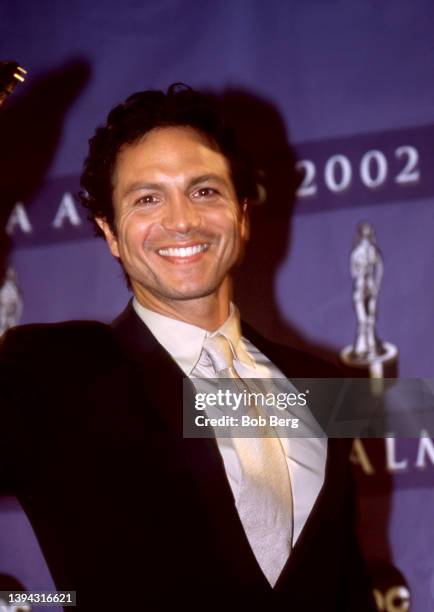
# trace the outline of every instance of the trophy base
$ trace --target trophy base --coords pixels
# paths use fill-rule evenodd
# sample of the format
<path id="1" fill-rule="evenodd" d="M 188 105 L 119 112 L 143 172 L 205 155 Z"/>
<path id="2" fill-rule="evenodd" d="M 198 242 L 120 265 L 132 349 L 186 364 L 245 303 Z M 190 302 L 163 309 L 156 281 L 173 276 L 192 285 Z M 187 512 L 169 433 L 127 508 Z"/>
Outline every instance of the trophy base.
<path id="1" fill-rule="evenodd" d="M 341 360 L 347 365 L 354 368 L 368 369 L 371 377 L 374 378 L 383 378 L 384 366 L 389 363 L 395 360 L 398 354 L 398 350 L 396 346 L 387 342 L 381 343 L 382 352 L 374 355 L 358 355 L 354 352 L 354 348 L 351 344 L 343 349 L 340 354 Z"/>

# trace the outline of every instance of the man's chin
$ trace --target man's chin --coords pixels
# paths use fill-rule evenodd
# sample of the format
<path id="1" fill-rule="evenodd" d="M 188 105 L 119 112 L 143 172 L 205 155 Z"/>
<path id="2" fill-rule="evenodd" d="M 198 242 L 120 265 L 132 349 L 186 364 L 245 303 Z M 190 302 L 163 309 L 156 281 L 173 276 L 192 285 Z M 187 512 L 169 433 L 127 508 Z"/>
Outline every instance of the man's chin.
<path id="1" fill-rule="evenodd" d="M 161 296 L 171 301 L 183 301 L 196 300 L 208 297 L 212 295 L 217 292 L 217 287 L 190 287 L 179 289 L 174 290 L 166 293 Z"/>
<path id="2" fill-rule="evenodd" d="M 191 280 L 186 279 L 178 280 L 172 279 L 172 282 L 163 285 L 155 284 L 153 287 L 148 284 L 142 283 L 137 279 L 132 280 L 132 287 L 134 294 L 138 297 L 139 301 L 144 301 L 140 297 L 147 301 L 171 303 L 193 301 L 207 298 L 213 295 L 217 297 L 225 282 L 226 278 L 229 281 L 228 277 L 221 279 L 203 279 L 201 282 L 199 279 Z"/>

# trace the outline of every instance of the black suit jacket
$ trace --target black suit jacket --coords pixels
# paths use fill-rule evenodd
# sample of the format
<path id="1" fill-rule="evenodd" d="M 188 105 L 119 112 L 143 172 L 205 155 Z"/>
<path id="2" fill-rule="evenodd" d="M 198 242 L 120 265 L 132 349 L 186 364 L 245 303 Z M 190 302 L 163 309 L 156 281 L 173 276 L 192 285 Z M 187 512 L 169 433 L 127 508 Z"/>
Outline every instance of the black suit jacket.
<path id="1" fill-rule="evenodd" d="M 0 485 L 17 496 L 29 518 L 59 590 L 77 590 L 78 610 L 207 610 L 370 611 L 373 607 L 354 533 L 354 499 L 349 473 L 348 444 L 329 440 L 325 482 L 311 514 L 274 589 L 270 587 L 252 554 L 237 513 L 215 439 L 184 439 L 182 435 L 182 397 L 183 373 L 129 306 L 111 326 L 93 322 L 24 326 L 7 332 L 0 354 L 0 387 L 5 459 L 0 468 Z M 334 376 L 335 371 L 307 354 L 270 344 L 247 327 L 242 332 L 290 377 Z"/>

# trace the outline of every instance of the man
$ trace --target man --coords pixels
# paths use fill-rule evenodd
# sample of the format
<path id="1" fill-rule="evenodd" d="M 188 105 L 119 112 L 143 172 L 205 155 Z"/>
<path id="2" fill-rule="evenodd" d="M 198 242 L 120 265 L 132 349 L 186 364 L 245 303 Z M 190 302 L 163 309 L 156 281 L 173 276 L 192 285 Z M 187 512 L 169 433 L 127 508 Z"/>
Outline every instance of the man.
<path id="1" fill-rule="evenodd" d="M 335 371 L 308 355 L 269 343 L 246 326 L 240 327 L 239 315 L 231 302 L 231 271 L 240 259 L 248 234 L 247 206 L 255 184 L 214 109 L 198 93 L 177 84 L 164 92 L 139 92 L 114 109 L 91 141 L 82 179 L 82 199 L 99 232 L 104 235 L 112 254 L 120 261 L 135 298 L 111 326 L 80 322 L 19 328 L 7 333 L 2 352 L 2 391 L 7 411 L 8 442 L 19 433 L 25 450 L 21 457 L 14 457 L 4 466 L 2 480 L 15 490 L 35 530 L 58 588 L 76 590 L 79 610 L 120 609 L 169 610 L 182 607 L 189 610 L 370 610 L 371 603 L 354 535 L 354 518 L 346 446 L 313 439 L 290 442 L 274 437 L 272 442 L 182 438 L 184 376 L 212 378 L 229 375 L 243 385 L 248 378 L 330 376 Z"/>

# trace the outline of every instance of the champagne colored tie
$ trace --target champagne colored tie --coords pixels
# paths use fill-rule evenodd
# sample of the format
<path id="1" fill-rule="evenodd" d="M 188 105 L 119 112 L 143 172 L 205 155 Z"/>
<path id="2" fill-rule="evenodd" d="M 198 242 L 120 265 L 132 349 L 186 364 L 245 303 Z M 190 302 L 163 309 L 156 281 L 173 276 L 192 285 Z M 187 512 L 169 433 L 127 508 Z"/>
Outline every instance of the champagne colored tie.
<path id="1" fill-rule="evenodd" d="M 290 554 L 293 531 L 293 515 L 291 483 L 285 456 L 281 443 L 274 430 L 267 425 L 259 430 L 261 437 L 231 438 L 239 459 L 241 468 L 241 480 L 236 501 L 236 506 L 249 543 L 262 570 L 270 584 L 274 586 Z M 240 378 L 233 364 L 233 354 L 228 340 L 222 335 L 205 338 L 203 350 L 208 355 L 218 378 L 232 378 L 238 391 L 250 392 L 248 384 Z M 257 417 L 261 415 L 258 406 L 247 406 L 244 414 Z"/>

